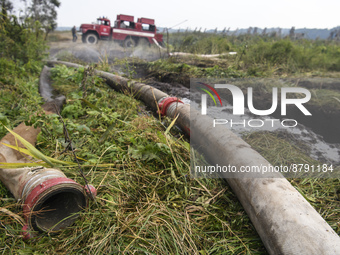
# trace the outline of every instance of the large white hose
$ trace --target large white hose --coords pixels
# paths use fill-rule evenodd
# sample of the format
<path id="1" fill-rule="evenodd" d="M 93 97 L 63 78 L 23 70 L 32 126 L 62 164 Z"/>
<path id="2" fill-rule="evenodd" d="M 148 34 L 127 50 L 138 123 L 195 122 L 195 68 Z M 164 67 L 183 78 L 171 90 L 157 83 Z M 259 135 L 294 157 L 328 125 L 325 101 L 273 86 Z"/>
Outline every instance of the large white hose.
<path id="1" fill-rule="evenodd" d="M 268 252 L 274 255 L 282 254 L 287 255 L 295 254 L 316 255 L 340 255 L 340 238 L 321 216 L 295 188 L 279 173 L 274 173 L 259 177 L 256 173 L 252 177 L 236 174 L 232 177 L 224 176 L 242 204 L 261 238 Z M 201 139 L 194 140 L 209 158 L 212 164 L 226 165 L 230 164 L 236 166 L 271 165 L 262 156 L 251 148 L 247 143 L 227 129 L 218 126 L 212 133 L 209 119 L 203 118 L 196 118 L 192 115 L 200 113 L 190 110 L 190 106 L 182 103 L 176 99 L 169 99 L 166 94 L 150 86 L 135 82 L 131 82 L 123 77 L 100 71 L 96 71 L 98 75 L 105 79 L 112 88 L 123 91 L 127 89 L 131 90 L 147 105 L 155 110 L 161 107 L 164 114 L 172 118 L 179 114 L 177 122 L 181 129 L 189 135 L 193 134 Z M 48 61 L 49 65 L 64 64 L 70 67 L 80 67 L 71 63 L 55 61 Z M 191 120 L 197 120 L 190 123 L 190 115 L 192 113 Z M 211 146 L 215 147 L 214 151 L 210 150 Z"/>

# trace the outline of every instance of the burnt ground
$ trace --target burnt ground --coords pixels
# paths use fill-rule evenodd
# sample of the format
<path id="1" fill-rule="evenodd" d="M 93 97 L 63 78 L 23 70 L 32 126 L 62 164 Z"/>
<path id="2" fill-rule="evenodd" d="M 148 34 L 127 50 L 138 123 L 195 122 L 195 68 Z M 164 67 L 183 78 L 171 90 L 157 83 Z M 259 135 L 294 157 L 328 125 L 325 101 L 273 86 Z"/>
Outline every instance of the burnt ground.
<path id="1" fill-rule="evenodd" d="M 321 162 L 327 162 L 336 165 L 340 165 L 340 79 L 332 78 L 317 78 L 295 77 L 293 78 L 277 78 L 273 80 L 251 79 L 241 82 L 240 86 L 245 96 L 245 102 L 247 102 L 247 87 L 253 87 L 253 100 L 255 108 L 261 110 L 271 109 L 272 103 L 272 96 L 271 87 L 302 87 L 308 89 L 311 93 L 312 99 L 304 105 L 312 115 L 306 116 L 294 105 L 287 105 L 287 116 L 281 116 L 281 105 L 280 90 L 279 90 L 277 110 L 270 117 L 276 119 L 293 119 L 299 122 L 297 128 L 298 132 L 291 130 L 276 130 L 275 133 L 296 146 L 302 151 Z M 195 97 L 195 93 L 189 93 L 190 83 L 190 79 L 187 74 L 175 73 L 166 73 L 162 72 L 159 76 L 156 71 L 150 72 L 147 71 L 147 67 L 144 66 L 144 71 L 138 71 L 145 76 L 144 82 L 164 91 L 169 94 L 180 97 L 187 97 L 200 105 L 200 96 Z M 223 102 L 232 105 L 233 99 L 231 94 L 228 90 L 224 91 L 218 90 Z M 229 83 L 223 78 L 220 83 L 224 83 L 235 84 L 238 79 L 231 79 Z M 253 115 L 247 117 L 257 119 L 258 116 Z M 143 69 L 139 65 L 138 69 Z M 212 99 L 210 103 L 213 107 Z M 289 94 L 287 98 L 291 98 Z"/>
<path id="2" fill-rule="evenodd" d="M 273 88 L 276 83 L 278 88 L 286 85 L 289 86 L 306 88 L 312 93 L 312 99 L 304 105 L 313 116 L 306 116 L 294 105 L 287 105 L 287 115 L 283 117 L 286 119 L 295 119 L 305 126 L 310 128 L 317 134 L 323 136 L 324 140 L 329 143 L 340 143 L 340 78 L 315 78 L 295 77 L 293 78 L 279 78 L 273 79 Z M 185 91 L 190 89 L 190 78 L 185 74 L 179 74 L 171 73 L 159 76 L 154 72 L 150 73 L 144 72 L 150 78 L 146 81 L 152 80 L 151 85 L 170 94 L 181 97 L 186 97 L 191 94 Z M 240 86 L 245 96 L 245 102 L 247 98 L 247 87 L 254 87 L 253 96 L 254 108 L 261 110 L 270 109 L 272 105 L 272 93 L 267 92 L 268 88 L 264 89 L 260 86 L 268 86 L 270 79 L 266 81 L 257 78 L 242 81 Z M 234 102 L 231 94 L 228 90 L 226 92 L 219 90 L 218 92 L 222 98 L 226 100 L 230 105 Z M 278 104 L 277 110 L 270 116 L 278 119 L 282 119 L 281 110 L 281 104 L 280 91 L 279 89 Z M 232 79 L 228 82 L 228 79 L 221 79 L 222 83 L 236 84 L 238 80 Z M 191 98 L 192 100 L 200 101 L 200 98 Z"/>
<path id="3" fill-rule="evenodd" d="M 113 66 L 112 70 L 123 75 L 129 75 L 170 95 L 190 99 L 190 78 L 186 73 L 161 72 L 149 71 L 147 62 L 166 57 L 166 52 L 156 48 L 149 47 L 145 48 L 125 49 L 118 45 L 111 42 L 101 42 L 96 45 L 87 45 L 80 43 L 62 42 L 52 44 L 50 51 L 51 58 L 62 60 L 71 56 L 88 63 L 99 62 L 105 61 Z M 325 142 L 338 146 L 340 142 L 340 79 L 322 78 L 313 78 L 295 77 L 293 78 L 276 78 L 275 83 L 279 82 L 278 86 L 272 85 L 274 87 L 280 87 L 286 85 L 307 88 L 312 94 L 312 100 L 305 105 L 308 110 L 312 113 L 312 116 L 305 116 L 295 105 L 288 105 L 285 119 L 296 119 L 298 122 L 322 137 Z M 262 89 L 263 86 L 268 86 L 268 80 L 264 85 L 257 81 L 249 81 L 242 81 L 241 87 L 246 98 L 247 91 L 247 87 L 254 86 L 253 97 L 254 107 L 257 109 L 269 109 L 272 104 L 272 96 L 271 89 Z M 135 57 L 145 61 L 134 61 L 127 63 L 133 67 L 129 69 L 130 74 L 127 74 L 126 67 L 127 62 L 120 62 L 116 60 L 127 58 L 133 59 Z M 222 92 L 220 96 L 230 104 L 233 104 L 231 93 L 227 92 Z M 278 119 L 282 119 L 280 107 L 280 98 L 279 96 L 278 107 L 271 117 Z M 195 62 L 187 63 L 201 67 L 203 61 Z M 192 95 L 190 100 L 199 101 L 199 98 L 194 99 Z M 209 59 L 206 66 L 210 66 Z M 236 80 L 232 80 L 233 84 Z"/>

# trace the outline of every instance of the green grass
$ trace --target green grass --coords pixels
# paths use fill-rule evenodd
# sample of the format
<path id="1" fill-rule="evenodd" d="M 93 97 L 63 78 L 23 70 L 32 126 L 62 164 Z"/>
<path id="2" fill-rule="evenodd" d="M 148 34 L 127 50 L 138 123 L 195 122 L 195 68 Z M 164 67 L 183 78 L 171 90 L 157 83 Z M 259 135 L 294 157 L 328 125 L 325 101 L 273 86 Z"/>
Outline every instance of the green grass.
<path id="1" fill-rule="evenodd" d="M 12 217 L 1 212 L 0 252 L 4 254 L 107 254 L 111 253 L 186 254 L 267 254 L 261 241 L 244 210 L 227 184 L 222 179 L 191 179 L 189 171 L 189 146 L 184 138 L 174 130 L 168 135 L 165 131 L 171 120 L 165 120 L 164 125 L 148 114 L 144 106 L 129 95 L 121 94 L 111 90 L 97 77 L 89 77 L 86 84 L 88 105 L 79 99 L 83 98 L 82 70 L 74 71 L 61 66 L 54 70 L 54 87 L 67 96 L 67 103 L 61 113 L 76 148 L 77 156 L 83 158 L 82 162 L 87 179 L 98 189 L 97 202 L 91 204 L 81 215 L 75 224 L 56 235 L 41 235 L 35 239 L 25 243 L 20 236 L 21 225 Z M 291 182 L 319 212 L 340 235 L 339 219 L 340 214 L 339 189 L 339 179 L 292 179 Z M 249 135 L 244 138 L 273 164 L 286 164 L 287 160 L 294 161 L 313 162 L 300 149 L 279 137 L 266 133 Z M 57 115 L 47 116 L 43 115 L 30 120 L 43 128 L 39 136 L 37 148 L 46 155 L 67 161 L 73 160 L 71 151 L 61 154 L 65 147 L 62 128 Z M 1 184 L 0 188 L 1 206 L 22 217 L 21 208 Z M 84 184 L 75 167 L 62 168 L 67 176 Z M 22 101 L 21 95 L 13 99 L 13 105 Z M 2 91 L 1 97 L 6 98 L 11 91 Z M 97 167 L 96 164 L 111 164 L 107 167 Z M 9 122 L 14 120 L 15 116 L 8 115 Z M 33 95 L 37 95 L 37 90 L 31 87 Z"/>
<path id="2" fill-rule="evenodd" d="M 83 77 L 84 69 L 76 70 L 60 67 L 53 70 L 54 88 L 67 97 L 67 102 L 61 113 L 72 139 L 78 157 L 83 158 L 81 162 L 87 179 L 98 189 L 97 203 L 92 203 L 80 216 L 76 223 L 56 235 L 45 234 L 25 243 L 20 236 L 22 225 L 11 215 L 0 209 L 0 254 L 117 254 L 125 252 L 127 254 L 266 254 L 266 250 L 248 217 L 234 194 L 223 179 L 190 179 L 189 145 L 186 139 L 173 128 L 169 134 L 165 133 L 172 120 L 165 119 L 161 121 L 150 114 L 143 104 L 136 100 L 127 91 L 124 95 L 111 90 L 97 77 L 90 74 L 85 83 Z M 58 116 L 41 114 L 30 118 L 26 112 L 34 114 L 41 111 L 40 107 L 43 103 L 38 93 L 37 76 L 15 75 L 17 71 L 15 65 L 11 65 L 0 79 L 0 101 L 5 103 L 0 105 L 0 121 L 5 125 L 13 128 L 23 121 L 40 126 L 42 131 L 38 138 L 37 148 L 48 156 L 67 161 L 72 161 L 73 157 L 70 151 L 63 152 L 66 146 L 61 124 Z M 204 60 L 192 57 L 182 64 L 180 59 L 171 59 L 150 64 L 150 68 L 166 74 L 172 72 L 178 76 L 183 73 L 189 76 L 208 77 L 233 77 L 278 75 L 293 70 L 289 67 L 285 69 L 263 62 L 258 65 L 246 65 L 245 60 L 237 59 Z M 317 179 L 293 179 L 289 180 L 318 211 L 338 234 L 340 234 L 340 200 L 339 179 Z M 287 138 L 268 133 L 255 133 L 244 136 L 245 140 L 273 164 L 285 164 L 301 162 L 315 162 L 306 155 L 306 151 Z M 0 208 L 4 208 L 23 218 L 22 209 L 2 183 L 0 183 Z M 76 167 L 63 167 L 64 174 L 84 185 L 84 181 L 80 176 Z M 229 38 L 228 51 L 242 49 L 244 44 L 243 38 Z M 217 46 L 226 47 L 224 43 L 210 44 L 206 38 L 200 49 L 211 46 L 209 54 L 218 52 Z M 326 90 L 316 90 L 317 97 L 329 97 Z M 8 132 L 0 125 L 0 138 Z M 238 39 L 241 43 L 237 48 L 233 48 Z M 108 69 L 107 63 L 102 62 L 102 68 Z M 322 73 L 322 69 L 309 71 Z M 106 168 L 99 164 L 109 164 Z M 4 65 L 10 63 L 3 60 Z M 19 74 L 26 73 L 22 69 Z M 337 93 L 332 96 L 338 98 Z"/>
<path id="3" fill-rule="evenodd" d="M 247 35 L 229 36 L 218 34 L 198 33 L 191 32 L 189 33 L 174 33 L 169 35 L 169 43 L 174 51 L 179 51 L 197 54 L 214 54 L 227 53 L 235 50 L 238 54 L 237 61 L 237 66 L 250 72 L 255 70 L 263 72 L 274 67 L 277 74 L 304 72 L 309 70 L 318 71 L 316 70 L 331 71 L 340 71 L 340 63 L 338 57 L 340 53 L 340 45 L 337 41 L 317 40 L 309 40 L 305 39 L 293 41 L 287 38 L 279 38 L 267 36 L 253 36 Z"/>
<path id="4" fill-rule="evenodd" d="M 150 64 L 150 69 L 154 72 L 159 72 L 161 76 L 165 76 L 164 72 L 179 72 L 198 77 L 235 77 L 257 77 L 312 76 L 339 77 L 340 65 L 339 59 L 340 49 L 340 42 L 323 40 L 309 40 L 305 39 L 293 41 L 287 38 L 279 38 L 268 36 L 259 36 L 246 35 L 232 36 L 228 35 L 188 32 L 186 33 L 173 33 L 169 34 L 169 48 L 174 52 L 183 52 L 195 54 L 222 54 L 220 57 L 208 60 L 196 56 L 192 57 L 173 57 L 169 60 L 164 60 Z M 227 52 L 237 52 L 237 55 L 228 55 Z M 181 69 L 184 63 L 188 65 Z"/>
<path id="5" fill-rule="evenodd" d="M 1 213 L 0 252 L 6 254 L 30 253 L 61 254 L 77 253 L 94 254 L 122 253 L 177 254 L 208 254 L 219 253 L 240 254 L 266 254 L 264 247 L 245 212 L 235 196 L 223 180 L 217 179 L 191 179 L 189 167 L 189 144 L 175 129 L 166 135 L 166 127 L 171 123 L 165 119 L 164 125 L 148 113 L 142 104 L 128 95 L 118 93 L 111 90 L 96 77 L 88 77 L 86 86 L 87 92 L 86 100 L 91 103 L 92 107 L 80 100 L 83 94 L 82 81 L 82 70 L 74 71 L 61 67 L 54 70 L 54 87 L 67 96 L 67 103 L 61 112 L 76 149 L 77 156 L 86 160 L 82 162 L 87 179 L 98 189 L 97 203 L 92 203 L 88 209 L 83 212 L 75 224 L 55 236 L 49 235 L 42 235 L 27 243 L 21 240 L 20 231 L 21 227 L 12 216 Z M 71 151 L 61 154 L 65 147 L 62 128 L 57 115 L 41 116 L 30 119 L 31 123 L 41 126 L 42 132 L 38 138 L 37 148 L 46 155 L 67 161 L 73 160 Z M 1 185 L 0 194 L 2 198 L 0 206 L 22 216 L 21 209 Z M 62 168 L 69 178 L 85 184 L 75 167 Z M 97 167 L 96 164 L 112 164 L 107 167 Z M 20 96 L 13 99 L 13 104 L 20 100 Z M 9 117 L 9 121 L 13 121 L 14 117 Z"/>

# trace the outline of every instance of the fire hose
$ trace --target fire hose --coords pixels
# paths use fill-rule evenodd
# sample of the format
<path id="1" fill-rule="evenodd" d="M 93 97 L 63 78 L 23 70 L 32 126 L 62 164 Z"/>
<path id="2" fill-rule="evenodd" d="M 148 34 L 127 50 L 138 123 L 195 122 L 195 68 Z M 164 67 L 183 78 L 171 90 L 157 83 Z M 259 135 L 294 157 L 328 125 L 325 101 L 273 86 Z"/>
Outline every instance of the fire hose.
<path id="1" fill-rule="evenodd" d="M 279 173 L 273 173 L 263 176 L 247 176 L 236 174 L 231 178 L 222 174 L 240 201 L 262 240 L 269 254 L 304 254 L 308 255 L 331 254 L 340 254 L 340 238 L 321 216 L 295 188 Z M 176 124 L 188 135 L 193 134 L 198 138 L 194 141 L 204 152 L 214 164 L 223 165 L 231 164 L 236 166 L 271 165 L 260 154 L 255 151 L 245 142 L 229 130 L 218 126 L 213 133 L 207 118 L 193 118 L 200 113 L 191 110 L 189 105 L 184 104 L 176 98 L 172 98 L 163 92 L 148 85 L 131 81 L 125 78 L 106 72 L 95 70 L 96 74 L 104 79 L 109 86 L 118 91 L 130 90 L 139 99 L 152 109 L 159 111 L 162 115 L 173 118 L 178 115 Z M 63 64 L 69 67 L 77 68 L 82 66 L 72 63 L 57 61 L 48 61 L 48 65 Z M 196 121 L 190 121 L 190 114 L 192 114 L 191 119 Z M 209 150 L 213 146 L 216 150 Z"/>
<path id="2" fill-rule="evenodd" d="M 96 196 L 96 191 L 94 187 L 90 185 L 84 187 L 76 182 L 66 177 L 64 173 L 57 169 L 41 167 L 27 167 L 23 168 L 10 169 L 0 168 L 0 179 L 13 195 L 15 199 L 21 202 L 23 206 L 24 217 L 27 223 L 23 228 L 23 234 L 25 240 L 33 237 L 40 232 L 55 232 L 65 228 L 73 224 L 79 215 L 79 212 L 88 206 L 89 198 L 89 193 Z M 21 153 L 3 144 L 21 147 L 25 146 L 15 138 L 10 132 L 0 140 L 0 162 L 11 163 L 27 163 L 31 162 L 29 157 L 25 156 Z M 60 109 L 65 100 L 65 96 L 59 96 L 53 99 L 52 90 L 48 82 L 49 72 L 48 68 L 44 68 L 41 74 L 39 87 L 40 93 L 46 102 L 42 107 L 47 115 L 53 113 Z M 41 130 L 22 123 L 12 131 L 34 145 Z"/>

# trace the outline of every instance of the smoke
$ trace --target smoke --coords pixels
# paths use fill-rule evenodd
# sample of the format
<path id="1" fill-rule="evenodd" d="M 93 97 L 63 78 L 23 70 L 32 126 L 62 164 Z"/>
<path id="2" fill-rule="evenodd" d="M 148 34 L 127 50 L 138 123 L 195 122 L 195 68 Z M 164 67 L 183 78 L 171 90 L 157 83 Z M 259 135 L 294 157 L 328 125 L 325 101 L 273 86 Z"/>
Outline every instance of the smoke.
<path id="1" fill-rule="evenodd" d="M 134 48 L 132 53 L 131 53 L 130 57 L 135 57 L 148 61 L 154 61 L 162 58 L 166 58 L 167 56 L 166 50 L 158 47 L 155 45 L 142 45 Z"/>
<path id="2" fill-rule="evenodd" d="M 109 41 L 100 41 L 98 44 L 94 45 L 85 44 L 78 41 L 77 43 L 69 42 L 65 42 L 53 43 L 50 48 L 50 59 L 56 60 L 69 59 L 73 57 L 89 63 L 96 63 L 106 61 L 109 63 L 114 63 L 115 60 L 130 57 L 136 57 L 148 61 L 153 61 L 167 56 L 165 50 L 160 48 L 155 45 L 145 45 L 139 46 L 132 48 L 124 48 L 119 44 L 115 42 Z"/>

